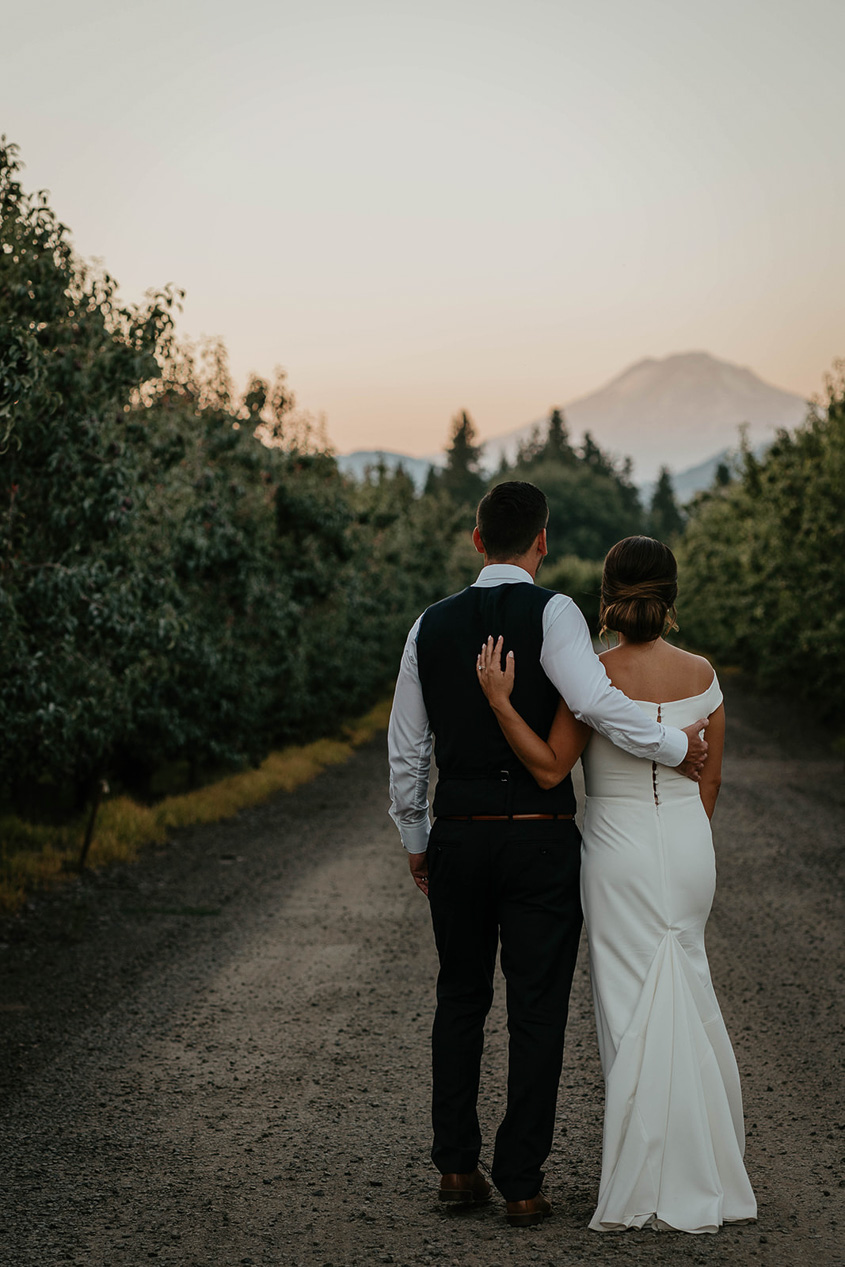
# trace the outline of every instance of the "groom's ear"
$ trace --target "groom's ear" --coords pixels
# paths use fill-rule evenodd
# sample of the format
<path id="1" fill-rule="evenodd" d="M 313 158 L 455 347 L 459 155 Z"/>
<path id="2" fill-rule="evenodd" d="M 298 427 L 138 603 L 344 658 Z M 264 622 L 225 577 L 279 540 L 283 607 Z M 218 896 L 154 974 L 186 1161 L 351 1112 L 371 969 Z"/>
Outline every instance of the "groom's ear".
<path id="1" fill-rule="evenodd" d="M 537 548 L 541 557 L 545 557 L 548 553 L 547 538 L 547 530 L 544 528 L 538 536 L 536 543 Z"/>
<path id="2" fill-rule="evenodd" d="M 482 539 L 477 526 L 473 530 L 472 539 L 477 552 L 483 555 L 486 553 Z"/>

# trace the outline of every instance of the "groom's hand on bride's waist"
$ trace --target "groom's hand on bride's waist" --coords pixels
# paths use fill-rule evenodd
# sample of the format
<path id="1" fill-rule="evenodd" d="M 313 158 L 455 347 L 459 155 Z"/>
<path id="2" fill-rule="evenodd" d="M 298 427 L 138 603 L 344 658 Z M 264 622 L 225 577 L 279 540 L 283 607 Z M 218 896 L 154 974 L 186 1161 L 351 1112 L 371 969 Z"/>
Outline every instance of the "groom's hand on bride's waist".
<path id="1" fill-rule="evenodd" d="M 701 734 L 709 724 L 709 718 L 703 718 L 681 729 L 687 735 L 688 747 L 686 758 L 676 767 L 678 771 L 695 782 L 699 782 L 703 766 L 707 756 L 708 744 Z"/>

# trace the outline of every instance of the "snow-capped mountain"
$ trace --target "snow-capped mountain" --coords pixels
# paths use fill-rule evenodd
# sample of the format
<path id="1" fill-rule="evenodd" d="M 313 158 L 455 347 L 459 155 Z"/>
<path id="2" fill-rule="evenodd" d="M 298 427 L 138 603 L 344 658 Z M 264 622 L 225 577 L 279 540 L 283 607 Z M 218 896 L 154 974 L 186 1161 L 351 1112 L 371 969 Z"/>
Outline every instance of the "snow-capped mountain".
<path id="1" fill-rule="evenodd" d="M 770 385 L 749 370 L 699 351 L 637 362 L 595 392 L 563 407 L 572 442 L 577 444 L 588 430 L 603 449 L 634 460 L 634 478 L 647 497 L 661 465 L 669 466 L 679 500 L 687 501 L 694 493 L 710 485 L 718 463 L 738 447 L 740 425 L 747 425 L 749 442 L 755 450 L 768 446 L 779 428 L 792 429 L 806 417 L 807 403 L 799 396 Z M 423 487 L 430 465 L 443 465 L 443 453 L 423 459 L 392 452 L 358 451 L 338 458 L 341 469 L 359 478 L 382 458 L 390 468 L 403 465 L 419 490 Z M 491 474 L 498 468 L 502 455 L 512 462 L 519 446 L 538 426 L 542 433 L 548 420 L 541 419 L 486 440 L 483 446 L 483 468 Z"/>
<path id="2" fill-rule="evenodd" d="M 652 480 L 662 464 L 675 472 L 707 461 L 715 453 L 736 447 L 740 425 L 747 424 L 751 444 L 773 440 L 777 428 L 792 428 L 805 418 L 807 404 L 801 397 L 770 385 L 748 369 L 720 360 L 705 352 L 691 352 L 658 359 L 649 358 L 632 365 L 600 389 L 563 407 L 573 442 L 589 430 L 602 449 L 633 458 L 637 482 Z M 485 465 L 494 471 L 503 454 L 511 460 L 517 448 L 543 420 L 537 421 L 487 440 L 484 451 Z"/>

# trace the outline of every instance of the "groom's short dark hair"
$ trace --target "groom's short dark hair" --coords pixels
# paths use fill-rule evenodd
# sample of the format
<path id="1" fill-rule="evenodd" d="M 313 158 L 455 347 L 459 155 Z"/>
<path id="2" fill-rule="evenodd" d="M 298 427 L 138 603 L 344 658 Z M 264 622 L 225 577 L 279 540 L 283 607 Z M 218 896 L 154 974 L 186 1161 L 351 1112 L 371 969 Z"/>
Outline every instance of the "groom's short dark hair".
<path id="1" fill-rule="evenodd" d="M 507 481 L 496 486 L 484 496 L 477 508 L 477 527 L 488 558 L 503 561 L 523 555 L 531 546 L 548 521 L 548 505 L 544 493 L 533 484 L 523 481 Z"/>

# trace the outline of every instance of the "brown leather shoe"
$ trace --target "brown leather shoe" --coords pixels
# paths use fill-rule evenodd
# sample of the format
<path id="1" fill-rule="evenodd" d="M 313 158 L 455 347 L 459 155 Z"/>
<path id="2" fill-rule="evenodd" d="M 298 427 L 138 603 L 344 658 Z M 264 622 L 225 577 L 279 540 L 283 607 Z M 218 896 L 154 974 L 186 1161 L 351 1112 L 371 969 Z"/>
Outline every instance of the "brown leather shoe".
<path id="1" fill-rule="evenodd" d="M 552 1207 L 541 1192 L 534 1197 L 529 1199 L 506 1203 L 506 1221 L 513 1226 L 528 1226 L 539 1223 L 552 1214 Z"/>
<path id="2" fill-rule="evenodd" d="M 472 1173 L 442 1174 L 438 1196 L 441 1202 L 462 1205 L 480 1204 L 489 1200 L 491 1196 L 491 1187 L 477 1167 Z"/>

